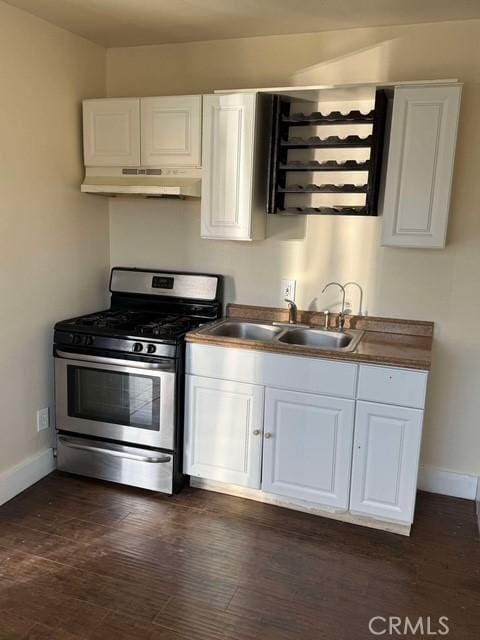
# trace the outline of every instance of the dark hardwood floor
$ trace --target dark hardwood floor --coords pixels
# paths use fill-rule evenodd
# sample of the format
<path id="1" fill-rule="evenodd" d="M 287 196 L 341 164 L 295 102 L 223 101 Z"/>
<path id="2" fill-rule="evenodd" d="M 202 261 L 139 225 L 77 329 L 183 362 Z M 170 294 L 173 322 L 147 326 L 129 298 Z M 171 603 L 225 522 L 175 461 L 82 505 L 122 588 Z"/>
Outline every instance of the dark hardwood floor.
<path id="1" fill-rule="evenodd" d="M 420 493 L 411 539 L 232 497 L 191 489 L 171 498 L 143 491 L 54 473 L 0 508 L 0 640 L 258 640 L 359 640 L 376 637 L 368 632 L 368 621 L 372 616 L 431 617 L 433 631 L 439 616 L 448 616 L 449 640 L 480 639 L 480 556 L 474 502 Z"/>

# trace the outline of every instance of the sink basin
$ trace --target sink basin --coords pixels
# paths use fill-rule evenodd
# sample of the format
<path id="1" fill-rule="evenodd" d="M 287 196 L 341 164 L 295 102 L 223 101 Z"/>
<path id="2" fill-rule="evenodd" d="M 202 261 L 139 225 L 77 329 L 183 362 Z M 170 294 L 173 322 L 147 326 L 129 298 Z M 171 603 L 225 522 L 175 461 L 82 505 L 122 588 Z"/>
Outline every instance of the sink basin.
<path id="1" fill-rule="evenodd" d="M 266 341 L 272 340 L 284 329 L 270 325 L 245 322 L 231 322 L 225 322 L 208 330 L 208 334 L 218 336 L 238 338 L 242 339 Z"/>
<path id="2" fill-rule="evenodd" d="M 356 347 L 361 337 L 363 332 L 351 330 L 344 332 L 338 332 L 314 329 L 299 329 L 288 330 L 278 338 L 279 341 L 288 344 L 305 346 L 322 349 L 339 350 L 346 350 L 351 351 Z"/>
<path id="3" fill-rule="evenodd" d="M 202 331 L 207 335 L 258 341 L 274 341 L 285 344 L 315 348 L 321 350 L 354 351 L 364 332 L 356 330 L 349 330 L 342 332 L 309 328 L 299 325 L 289 328 L 289 325 L 279 325 L 231 320 L 226 320 L 211 328 L 206 328 Z"/>

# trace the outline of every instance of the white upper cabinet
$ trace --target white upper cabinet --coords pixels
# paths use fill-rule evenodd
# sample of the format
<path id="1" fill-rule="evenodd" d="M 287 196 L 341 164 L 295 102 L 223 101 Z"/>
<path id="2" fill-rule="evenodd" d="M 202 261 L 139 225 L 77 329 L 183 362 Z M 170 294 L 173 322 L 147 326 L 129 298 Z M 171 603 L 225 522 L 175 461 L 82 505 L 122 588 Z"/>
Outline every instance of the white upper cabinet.
<path id="1" fill-rule="evenodd" d="M 346 511 L 349 504 L 350 476 L 355 404 L 353 400 L 321 396 L 276 389 L 266 389 L 262 489 L 271 493 L 296 498 Z"/>
<path id="2" fill-rule="evenodd" d="M 265 132 L 260 132 L 263 116 L 259 112 L 260 97 L 253 93 L 204 96 L 202 165 L 203 169 L 201 215 L 201 237 L 212 239 L 243 240 L 261 239 L 265 235 L 265 204 L 259 196 L 257 185 L 261 188 L 261 180 L 266 191 L 266 158 L 263 154 L 261 148 L 266 140 Z"/>
<path id="3" fill-rule="evenodd" d="M 201 167 L 201 135 L 202 97 L 197 95 L 175 96 L 141 98 L 141 166 L 166 167 Z"/>
<path id="4" fill-rule="evenodd" d="M 461 92 L 461 85 L 404 86 L 395 88 L 383 208 L 383 246 L 422 248 L 444 248 L 446 238 Z"/>
<path id="5" fill-rule="evenodd" d="M 358 401 L 356 412 L 350 510 L 355 513 L 408 524 L 413 521 L 423 417 L 423 411 L 415 409 Z"/>
<path id="6" fill-rule="evenodd" d="M 260 488 L 262 445 L 264 389 L 260 386 L 243 383 L 186 375 L 184 463 L 184 471 L 190 475 L 252 488 Z"/>
<path id="7" fill-rule="evenodd" d="M 84 161 L 86 166 L 110 166 L 135 167 L 140 165 L 140 100 L 136 98 L 120 98 L 118 99 L 102 99 L 84 100 L 83 107 Z"/>
<path id="8" fill-rule="evenodd" d="M 146 98 L 120 98 L 85 100 L 83 104 L 84 150 L 85 165 L 89 167 L 190 167 L 195 168 L 201 166 L 201 140 L 202 96 L 169 96 Z"/>

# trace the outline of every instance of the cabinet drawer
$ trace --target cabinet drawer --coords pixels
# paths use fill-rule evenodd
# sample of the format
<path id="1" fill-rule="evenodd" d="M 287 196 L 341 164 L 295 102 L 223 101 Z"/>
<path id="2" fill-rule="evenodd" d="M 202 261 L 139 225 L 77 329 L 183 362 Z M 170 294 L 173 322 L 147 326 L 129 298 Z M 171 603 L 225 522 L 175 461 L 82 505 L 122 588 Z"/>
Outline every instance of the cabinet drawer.
<path id="1" fill-rule="evenodd" d="M 120 445 L 89 438 L 68 436 L 64 434 L 58 437 L 57 444 L 57 468 L 62 471 L 161 492 L 169 494 L 173 494 L 173 483 L 174 455 L 139 448 Z"/>
<path id="2" fill-rule="evenodd" d="M 248 383 L 325 395 L 354 398 L 357 378 L 357 364 L 334 361 L 321 358 L 305 357 L 243 349 L 196 344 L 187 344 L 186 373 L 201 376 Z"/>
<path id="3" fill-rule="evenodd" d="M 422 409 L 424 408 L 428 372 L 414 371 L 390 367 L 381 367 L 365 365 L 360 365 L 358 390 L 357 395 L 358 399 Z"/>

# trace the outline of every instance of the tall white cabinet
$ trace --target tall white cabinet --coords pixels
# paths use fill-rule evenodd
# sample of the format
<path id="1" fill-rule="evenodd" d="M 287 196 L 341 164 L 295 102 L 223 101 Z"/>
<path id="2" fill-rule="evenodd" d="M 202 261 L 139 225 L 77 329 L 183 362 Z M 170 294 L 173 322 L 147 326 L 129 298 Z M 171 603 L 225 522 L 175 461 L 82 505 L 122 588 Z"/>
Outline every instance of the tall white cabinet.
<path id="1" fill-rule="evenodd" d="M 401 86 L 395 87 L 383 206 L 383 236 L 381 243 L 385 246 L 419 248 L 445 248 L 449 210 L 461 92 L 462 86 L 458 84 L 440 85 Z"/>
<path id="2" fill-rule="evenodd" d="M 266 131 L 262 130 L 265 120 L 262 105 L 262 97 L 254 93 L 239 93 L 237 94 L 213 95 L 204 95 L 203 128 L 203 150 L 202 165 L 203 169 L 201 215 L 201 237 L 209 239 L 240 240 L 246 241 L 263 238 L 265 234 L 265 202 L 261 194 L 266 192 Z"/>

